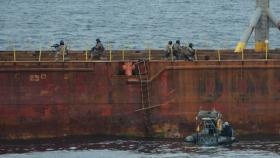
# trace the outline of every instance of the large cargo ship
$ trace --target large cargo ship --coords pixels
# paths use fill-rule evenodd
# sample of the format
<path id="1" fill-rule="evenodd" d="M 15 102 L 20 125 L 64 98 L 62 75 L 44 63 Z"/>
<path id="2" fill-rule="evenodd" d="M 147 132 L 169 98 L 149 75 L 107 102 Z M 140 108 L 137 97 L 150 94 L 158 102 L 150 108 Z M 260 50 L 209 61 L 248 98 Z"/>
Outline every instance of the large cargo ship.
<path id="1" fill-rule="evenodd" d="M 197 50 L 194 61 L 179 61 L 161 60 L 163 51 L 152 50 L 148 51 L 132 51 L 124 53 L 120 51 L 108 53 L 108 60 L 96 61 L 86 61 L 86 52 L 70 52 L 68 61 L 55 61 L 54 54 L 49 52 L 0 52 L 0 74 L 1 81 L 0 126 L 0 139 L 22 139 L 59 137 L 73 135 L 100 135 L 123 136 L 149 136 L 165 138 L 183 137 L 191 133 L 195 127 L 195 116 L 199 110 L 210 110 L 215 109 L 221 112 L 225 118 L 231 122 L 238 136 L 254 135 L 275 136 L 279 138 L 280 132 L 280 56 L 280 50 L 270 50 L 268 56 L 264 53 L 256 53 L 252 50 L 247 50 L 242 54 L 233 53 L 233 50 Z M 133 76 L 126 76 L 123 72 L 123 65 L 132 61 L 135 67 Z M 136 60 L 144 58 L 148 60 Z"/>
<path id="2" fill-rule="evenodd" d="M 63 54 L 59 61 L 55 59 L 54 53 L 46 51 L 0 51 L 0 138 L 9 140 L 16 139 L 46 138 L 80 135 L 135 136 L 140 137 L 181 138 L 191 134 L 195 127 L 195 116 L 199 110 L 219 110 L 236 130 L 237 137 L 246 136 L 263 136 L 270 137 L 274 136 L 279 139 L 280 131 L 280 49 L 269 50 L 269 26 L 280 27 L 280 22 L 274 17 L 269 9 L 269 0 L 256 0 L 256 12 L 248 28 L 243 35 L 235 50 L 197 50 L 194 56 L 194 61 L 176 60 L 172 59 L 168 60 L 163 59 L 164 50 L 113 51 L 108 49 L 105 53 L 107 57 L 103 60 L 88 60 L 88 51 L 70 51 L 67 59 Z M 245 50 L 249 37 L 255 29 L 255 50 Z M 131 73 L 123 73 L 129 67 Z"/>

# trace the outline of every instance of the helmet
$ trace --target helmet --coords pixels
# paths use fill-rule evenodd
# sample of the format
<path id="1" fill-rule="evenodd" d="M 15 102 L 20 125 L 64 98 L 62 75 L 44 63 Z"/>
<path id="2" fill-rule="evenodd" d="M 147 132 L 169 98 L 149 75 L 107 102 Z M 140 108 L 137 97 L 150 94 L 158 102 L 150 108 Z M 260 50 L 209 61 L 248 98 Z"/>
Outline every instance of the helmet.
<path id="1" fill-rule="evenodd" d="M 172 43 L 172 41 L 170 41 L 167 43 L 171 45 Z"/>
<path id="2" fill-rule="evenodd" d="M 228 122 L 224 122 L 224 125 L 227 126 L 230 124 Z"/>
<path id="3" fill-rule="evenodd" d="M 179 44 L 180 44 L 180 40 L 177 40 L 176 43 Z"/>
<path id="4" fill-rule="evenodd" d="M 97 38 L 96 41 L 97 43 L 101 42 L 99 38 Z"/>
<path id="5" fill-rule="evenodd" d="M 191 43 L 189 43 L 189 47 L 192 48 L 193 46 L 193 44 Z"/>
<path id="6" fill-rule="evenodd" d="M 62 39 L 60 42 L 60 45 L 64 45 L 64 41 Z"/>

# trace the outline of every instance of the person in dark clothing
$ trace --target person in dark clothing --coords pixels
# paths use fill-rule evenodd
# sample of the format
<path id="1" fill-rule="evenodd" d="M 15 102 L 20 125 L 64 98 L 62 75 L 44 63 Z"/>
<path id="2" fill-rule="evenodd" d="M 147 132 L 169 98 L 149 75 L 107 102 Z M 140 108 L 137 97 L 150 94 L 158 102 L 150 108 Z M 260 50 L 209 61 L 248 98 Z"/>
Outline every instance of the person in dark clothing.
<path id="1" fill-rule="evenodd" d="M 209 134 L 215 134 L 216 132 L 216 123 L 214 119 L 213 120 L 212 118 L 211 123 L 209 126 Z"/>
<path id="2" fill-rule="evenodd" d="M 224 125 L 223 129 L 221 133 L 221 136 L 232 137 L 233 136 L 233 132 L 232 128 L 228 122 L 225 122 Z"/>
<path id="3" fill-rule="evenodd" d="M 102 57 L 105 49 L 103 45 L 100 40 L 101 39 L 96 39 L 96 43 L 95 48 L 94 46 L 91 50 L 91 58 L 89 59 L 93 60 L 94 57 L 97 57 L 99 59 Z"/>
<path id="4" fill-rule="evenodd" d="M 180 44 L 180 40 L 177 40 L 175 44 L 173 46 L 173 54 L 176 58 L 176 60 L 179 60 L 181 55 L 182 49 L 181 45 Z"/>

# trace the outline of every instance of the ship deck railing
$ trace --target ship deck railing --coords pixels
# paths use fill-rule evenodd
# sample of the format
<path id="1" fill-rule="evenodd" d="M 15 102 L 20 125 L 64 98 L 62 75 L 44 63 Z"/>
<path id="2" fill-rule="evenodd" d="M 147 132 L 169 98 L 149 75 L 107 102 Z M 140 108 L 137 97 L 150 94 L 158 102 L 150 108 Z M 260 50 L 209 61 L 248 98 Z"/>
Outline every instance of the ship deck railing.
<path id="1" fill-rule="evenodd" d="M 76 51 L 70 50 L 67 56 L 61 56 L 56 60 L 54 51 L 0 51 L 0 61 L 1 63 L 5 62 L 6 63 L 10 62 L 14 63 L 27 62 L 41 63 L 48 62 L 54 63 L 67 62 L 113 62 L 130 61 L 134 61 L 140 59 L 144 59 L 152 61 L 185 61 L 183 60 L 175 60 L 175 58 L 169 60 L 165 59 L 164 54 L 165 54 L 163 50 L 126 50 L 125 52 L 122 50 L 104 51 L 104 58 L 98 59 L 90 60 L 90 53 L 87 51 Z M 227 49 L 213 50 L 199 49 L 201 50 L 197 50 L 194 56 L 194 61 L 201 61 L 199 62 L 208 61 L 220 61 L 218 62 L 227 61 L 280 61 L 280 49 L 276 49 L 270 50 L 266 52 L 257 53 L 250 49 L 246 50 L 242 53 L 235 53 L 231 50 Z"/>

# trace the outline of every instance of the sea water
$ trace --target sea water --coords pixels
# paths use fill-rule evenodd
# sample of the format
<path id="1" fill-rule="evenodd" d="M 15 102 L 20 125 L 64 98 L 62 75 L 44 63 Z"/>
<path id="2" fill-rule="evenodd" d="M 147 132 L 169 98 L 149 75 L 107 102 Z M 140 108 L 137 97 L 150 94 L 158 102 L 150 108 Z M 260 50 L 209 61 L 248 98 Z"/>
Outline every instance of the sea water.
<path id="1" fill-rule="evenodd" d="M 0 145 L 0 158 L 72 158 L 146 158 L 239 158 L 243 157 L 262 158 L 275 158 L 280 157 L 280 142 L 262 141 L 241 141 L 230 146 L 226 146 L 206 147 L 187 144 L 185 142 L 176 140 L 159 140 L 155 141 L 141 140 L 112 140 L 94 141 L 90 140 L 80 142 L 76 140 L 75 142 L 69 142 L 59 141 L 39 143 L 25 143 Z"/>
<path id="2" fill-rule="evenodd" d="M 185 44 L 192 42 L 196 48 L 203 48 L 207 49 L 216 48 L 234 48 L 239 40 L 242 34 L 249 24 L 250 19 L 254 15 L 256 3 L 255 0 L 153 0 L 0 0 L 0 50 L 28 50 L 49 49 L 52 44 L 57 43 L 62 39 L 67 43 L 70 48 L 75 50 L 88 49 L 95 45 L 95 38 L 100 38 L 106 47 L 112 46 L 115 49 L 141 49 L 150 48 L 163 49 L 166 44 L 169 40 L 175 41 L 180 40 Z M 280 48 L 280 33 L 277 28 L 272 28 L 270 32 L 270 47 L 275 48 Z M 275 17 L 280 18 L 280 0 L 270 0 L 270 7 Z M 254 35 L 253 33 L 248 47 L 253 47 Z"/>

